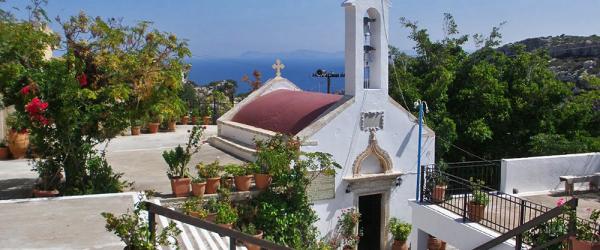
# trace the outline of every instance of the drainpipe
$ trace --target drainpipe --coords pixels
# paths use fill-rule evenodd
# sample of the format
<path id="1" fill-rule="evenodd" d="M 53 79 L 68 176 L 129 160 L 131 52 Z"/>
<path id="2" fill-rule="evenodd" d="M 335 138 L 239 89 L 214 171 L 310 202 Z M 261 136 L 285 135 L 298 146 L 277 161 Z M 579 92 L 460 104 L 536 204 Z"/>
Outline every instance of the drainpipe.
<path id="1" fill-rule="evenodd" d="M 416 108 L 418 105 L 419 111 L 419 120 L 418 149 L 417 170 L 417 178 L 416 193 L 416 197 L 415 199 L 420 202 L 419 197 L 421 181 L 421 159 L 422 135 L 423 119 L 424 111 L 423 107 L 427 105 L 424 101 L 418 100 L 414 103 Z"/>

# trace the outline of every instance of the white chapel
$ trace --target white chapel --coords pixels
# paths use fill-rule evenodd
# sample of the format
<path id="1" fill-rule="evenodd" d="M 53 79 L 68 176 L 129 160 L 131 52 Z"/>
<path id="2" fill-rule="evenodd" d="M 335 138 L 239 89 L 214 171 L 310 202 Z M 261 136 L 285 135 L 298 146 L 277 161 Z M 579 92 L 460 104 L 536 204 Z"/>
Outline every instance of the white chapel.
<path id="1" fill-rule="evenodd" d="M 372 249 L 387 249 L 392 243 L 391 237 L 387 232 L 387 224 L 391 216 L 410 222 L 412 212 L 407 201 L 416 197 L 419 128 L 417 118 L 388 96 L 388 65 L 389 9 L 391 5 L 390 0 L 347 0 L 342 3 L 345 13 L 345 95 L 337 95 L 303 91 L 292 82 L 284 77 L 283 64 L 278 60 L 273 66 L 277 75 L 218 119 L 218 135 L 209 139 L 210 144 L 242 159 L 253 160 L 255 151 L 253 143 L 254 139 L 265 139 L 278 133 L 298 136 L 302 141 L 301 151 L 310 152 L 320 151 L 330 153 L 342 167 L 331 180 L 320 180 L 319 186 L 314 189 L 313 206 L 319 217 L 317 225 L 322 235 L 326 235 L 334 229 L 341 209 L 356 207 L 362 214 L 361 226 L 364 234 L 359 241 Z M 421 165 L 434 164 L 435 132 L 424 126 L 422 136 Z"/>

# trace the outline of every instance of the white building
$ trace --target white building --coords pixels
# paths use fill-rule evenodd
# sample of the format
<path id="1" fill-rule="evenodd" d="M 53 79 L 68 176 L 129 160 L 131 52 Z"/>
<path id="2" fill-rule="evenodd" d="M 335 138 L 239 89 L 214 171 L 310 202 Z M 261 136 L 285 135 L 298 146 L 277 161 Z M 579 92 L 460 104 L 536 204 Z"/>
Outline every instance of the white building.
<path id="1" fill-rule="evenodd" d="M 218 136 L 209 140 L 212 145 L 248 160 L 254 159 L 254 138 L 264 139 L 277 133 L 291 134 L 300 137 L 303 142 L 301 150 L 309 152 L 319 151 L 330 153 L 343 168 L 336 175 L 334 179 L 320 181 L 314 192 L 313 207 L 320 219 L 316 224 L 323 236 L 334 230 L 341 208 L 357 207 L 363 216 L 362 226 L 364 234 L 360 242 L 371 249 L 386 248 L 391 244 L 391 237 L 387 232 L 387 223 L 391 217 L 397 217 L 409 222 L 412 216 L 407 201 L 415 198 L 419 130 L 417 119 L 388 95 L 388 22 L 390 0 L 347 0 L 342 5 L 345 12 L 345 96 L 302 91 L 288 79 L 281 77 L 281 70 L 284 66 L 279 61 L 272 67 L 278 71 L 276 76 L 246 98 L 218 120 Z M 423 127 L 422 164 L 434 163 L 435 134 L 431 129 Z"/>

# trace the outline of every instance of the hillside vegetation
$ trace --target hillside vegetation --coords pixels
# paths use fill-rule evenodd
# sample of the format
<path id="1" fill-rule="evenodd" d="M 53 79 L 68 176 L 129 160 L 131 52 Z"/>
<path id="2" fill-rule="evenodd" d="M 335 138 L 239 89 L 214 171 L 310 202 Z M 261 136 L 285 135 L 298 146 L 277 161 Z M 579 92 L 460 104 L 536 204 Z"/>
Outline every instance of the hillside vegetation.
<path id="1" fill-rule="evenodd" d="M 573 91 L 576 83 L 562 82 L 557 78 L 552 58 L 541 44 L 537 50 L 522 43 L 517 43 L 498 49 L 502 38 L 499 27 L 492 28 L 491 34 L 470 36 L 460 34 L 452 16 L 445 13 L 444 31 L 446 36 L 441 41 L 432 41 L 427 30 L 418 27 L 415 22 L 402 19 L 403 25 L 411 31 L 409 38 L 415 41 L 416 56 L 408 56 L 392 48 L 393 65 L 390 71 L 390 95 L 401 104 L 414 111 L 412 103 L 419 99 L 426 101 L 430 111 L 426 116 L 425 122 L 436 131 L 436 160 L 450 162 L 468 160 L 495 159 L 596 151 L 600 151 L 600 90 L 600 80 L 592 75 L 581 74 L 581 79 L 585 80 L 589 90 L 584 92 Z M 467 53 L 463 46 L 472 39 L 480 49 L 472 53 Z"/>

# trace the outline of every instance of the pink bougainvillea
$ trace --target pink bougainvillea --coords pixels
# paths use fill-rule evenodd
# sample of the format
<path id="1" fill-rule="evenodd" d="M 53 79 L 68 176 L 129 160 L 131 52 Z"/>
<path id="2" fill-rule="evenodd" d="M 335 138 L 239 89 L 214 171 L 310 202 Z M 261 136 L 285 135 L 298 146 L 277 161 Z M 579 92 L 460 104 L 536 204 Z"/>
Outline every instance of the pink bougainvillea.
<path id="1" fill-rule="evenodd" d="M 561 206 L 565 204 L 565 202 L 566 202 L 564 198 L 560 198 L 557 202 L 556 204 L 557 206 Z"/>
<path id="2" fill-rule="evenodd" d="M 46 110 L 48 107 L 48 103 L 46 102 L 41 101 L 38 97 L 34 97 L 29 103 L 25 105 L 25 110 L 29 115 L 31 120 L 39 122 L 44 125 L 48 125 L 49 121 L 43 114 Z"/>

